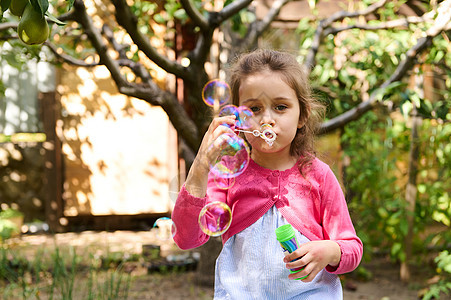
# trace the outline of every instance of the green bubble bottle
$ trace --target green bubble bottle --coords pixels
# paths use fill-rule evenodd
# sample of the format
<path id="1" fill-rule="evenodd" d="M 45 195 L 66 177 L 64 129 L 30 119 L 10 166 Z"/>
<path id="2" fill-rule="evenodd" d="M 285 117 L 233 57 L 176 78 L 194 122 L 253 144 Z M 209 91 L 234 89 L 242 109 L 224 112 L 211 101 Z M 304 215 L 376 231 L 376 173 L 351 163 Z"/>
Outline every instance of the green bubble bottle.
<path id="1" fill-rule="evenodd" d="M 276 233 L 276 237 L 282 248 L 285 256 L 293 252 L 297 249 L 299 244 L 295 235 L 295 231 L 291 224 L 286 224 L 276 228 L 275 233 Z M 292 273 L 296 273 L 304 269 L 303 267 L 299 267 L 301 268 L 290 269 L 291 274 Z M 306 277 L 309 275 L 296 279 L 297 280 L 308 278 Z"/>

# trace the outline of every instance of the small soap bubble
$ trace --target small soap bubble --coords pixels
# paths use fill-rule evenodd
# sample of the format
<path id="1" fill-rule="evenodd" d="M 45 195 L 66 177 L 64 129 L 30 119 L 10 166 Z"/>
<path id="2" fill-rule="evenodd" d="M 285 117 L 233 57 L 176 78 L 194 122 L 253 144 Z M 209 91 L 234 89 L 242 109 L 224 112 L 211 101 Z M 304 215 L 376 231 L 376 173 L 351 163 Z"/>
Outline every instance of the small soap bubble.
<path id="1" fill-rule="evenodd" d="M 273 142 L 275 140 L 276 136 L 276 135 L 272 129 L 272 126 L 268 124 L 263 124 L 261 127 L 263 137 L 267 140 Z"/>
<path id="2" fill-rule="evenodd" d="M 212 80 L 207 82 L 203 89 L 202 94 L 202 99 L 208 106 L 213 107 L 219 107 L 227 103 L 229 100 L 231 93 L 230 87 L 226 82 L 219 80 Z"/>
<path id="3" fill-rule="evenodd" d="M 249 129 L 253 127 L 255 122 L 253 113 L 248 107 L 244 106 L 240 106 L 237 108 L 238 114 L 238 116 L 236 122 L 236 127 L 243 129 Z"/>
<path id="4" fill-rule="evenodd" d="M 234 105 L 226 105 L 221 108 L 218 114 L 219 117 L 235 115 L 237 121 L 238 120 L 239 116 L 238 108 Z M 221 124 L 224 126 L 230 128 L 232 127 L 228 125 L 230 124 Z"/>
<path id="5" fill-rule="evenodd" d="M 224 190 L 231 188 L 234 185 L 235 181 L 235 177 L 229 178 L 220 178 L 216 176 L 214 176 L 214 181 L 217 187 Z"/>
<path id="6" fill-rule="evenodd" d="M 216 201 L 208 204 L 204 206 L 199 215 L 199 225 L 202 231 L 206 234 L 210 236 L 219 236 L 226 232 L 230 226 L 232 219 L 232 213 L 229 206 L 225 202 Z"/>
<path id="7" fill-rule="evenodd" d="M 166 217 L 162 217 L 157 219 L 153 225 L 153 226 L 152 230 L 156 232 L 156 237 L 160 240 L 165 241 L 169 240 L 175 236 L 176 232 L 176 227 L 174 222 L 170 218 Z"/>
<path id="8" fill-rule="evenodd" d="M 219 116 L 221 117 L 224 116 L 235 115 L 237 119 L 239 116 L 239 114 L 238 107 L 237 107 L 234 105 L 225 105 L 227 106 L 223 106 L 219 112 Z"/>
<path id="9" fill-rule="evenodd" d="M 224 133 L 218 137 L 218 140 L 209 147 L 207 151 L 209 153 L 210 161 L 210 170 L 213 174 L 215 176 L 219 178 L 232 178 L 237 176 L 244 172 L 249 162 L 249 148 L 243 139 L 235 134 L 231 133 Z"/>
<path id="10" fill-rule="evenodd" d="M 244 106 L 240 106 L 238 107 L 234 105 L 225 105 L 227 106 L 223 106 L 219 112 L 219 116 L 222 116 L 235 115 L 236 119 L 235 124 L 236 127 L 240 129 L 248 129 L 255 126 L 256 121 L 253 118 L 254 116 L 252 112 L 248 107 Z"/>

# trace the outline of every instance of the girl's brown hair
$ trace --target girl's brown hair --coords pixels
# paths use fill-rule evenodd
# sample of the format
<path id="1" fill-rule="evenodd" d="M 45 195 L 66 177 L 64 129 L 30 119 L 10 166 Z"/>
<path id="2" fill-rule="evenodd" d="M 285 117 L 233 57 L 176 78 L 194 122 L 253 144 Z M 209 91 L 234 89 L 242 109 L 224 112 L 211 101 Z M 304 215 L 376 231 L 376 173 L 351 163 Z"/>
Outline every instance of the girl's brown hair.
<path id="1" fill-rule="evenodd" d="M 315 99 L 313 98 L 307 72 L 302 65 L 300 65 L 294 56 L 288 53 L 264 49 L 261 49 L 239 56 L 231 70 L 230 84 L 233 104 L 239 106 L 239 90 L 242 80 L 247 76 L 267 70 L 280 73 L 285 82 L 295 91 L 300 105 L 300 121 L 305 124 L 302 128 L 298 128 L 296 135 L 291 144 L 290 153 L 292 156 L 299 157 L 299 169 L 302 175 L 305 175 L 304 168 L 308 166 L 315 157 L 314 140 L 316 134 L 323 119 L 325 107 Z"/>

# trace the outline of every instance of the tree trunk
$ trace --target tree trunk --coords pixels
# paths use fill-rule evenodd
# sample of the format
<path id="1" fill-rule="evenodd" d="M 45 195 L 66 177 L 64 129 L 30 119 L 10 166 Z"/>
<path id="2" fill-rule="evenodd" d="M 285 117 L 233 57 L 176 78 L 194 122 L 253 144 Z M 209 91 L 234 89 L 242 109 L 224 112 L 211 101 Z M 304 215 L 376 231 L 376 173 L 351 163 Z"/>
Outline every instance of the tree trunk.
<path id="1" fill-rule="evenodd" d="M 409 264 L 412 254 L 412 241 L 414 233 L 413 231 L 414 227 L 415 209 L 417 194 L 417 184 L 416 179 L 418 170 L 419 150 L 419 137 L 418 130 L 421 124 L 422 120 L 420 116 L 418 116 L 417 109 L 414 103 L 412 113 L 412 122 L 411 137 L 409 158 L 408 179 L 406 190 L 406 200 L 407 204 L 406 208 L 408 229 L 404 242 L 405 256 L 405 260 L 401 262 L 400 273 L 401 280 L 407 283 L 410 279 L 410 274 Z"/>
<path id="2" fill-rule="evenodd" d="M 215 279 L 215 265 L 216 259 L 222 249 L 222 243 L 221 238 L 217 237 L 211 237 L 209 241 L 201 247 L 199 248 L 200 252 L 200 260 L 197 267 L 196 274 L 196 283 L 199 285 L 213 287 Z"/>

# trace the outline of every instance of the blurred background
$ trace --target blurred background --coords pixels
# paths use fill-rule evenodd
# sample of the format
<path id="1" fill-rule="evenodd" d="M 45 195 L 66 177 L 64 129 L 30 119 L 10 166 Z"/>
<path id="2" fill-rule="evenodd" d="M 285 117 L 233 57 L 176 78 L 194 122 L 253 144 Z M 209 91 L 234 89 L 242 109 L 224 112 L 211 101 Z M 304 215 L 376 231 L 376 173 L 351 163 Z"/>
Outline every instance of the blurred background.
<path id="1" fill-rule="evenodd" d="M 168 299 L 211 299 L 214 261 L 222 245 L 215 237 L 203 247 L 189 251 L 179 251 L 170 239 L 171 213 L 178 192 L 214 112 L 202 99 L 202 88 L 211 79 L 228 80 L 227 70 L 236 55 L 257 48 L 269 48 L 293 53 L 310 75 L 313 92 L 328 108 L 318 141 L 318 156 L 330 165 L 342 184 L 357 233 L 364 243 L 364 260 L 355 272 L 342 276 L 346 299 L 448 299 L 451 289 L 451 138 L 451 1 L 258 0 L 214 1 L 184 0 L 131 1 L 121 0 L 1 0 L 2 16 L 0 27 L 0 228 L 2 247 L 1 253 L 0 288 L 7 299 L 104 299 L 153 299 L 164 296 Z M 26 45 L 18 28 L 27 22 L 38 22 L 16 12 L 11 6 L 30 5 L 43 16 L 51 30 L 47 39 L 36 45 Z M 89 287 L 76 291 L 75 284 Z"/>

